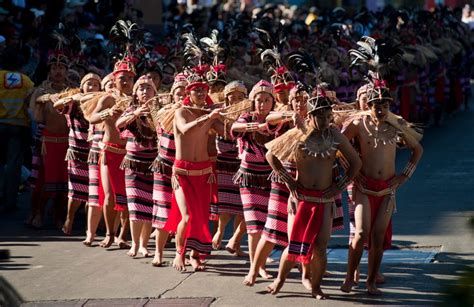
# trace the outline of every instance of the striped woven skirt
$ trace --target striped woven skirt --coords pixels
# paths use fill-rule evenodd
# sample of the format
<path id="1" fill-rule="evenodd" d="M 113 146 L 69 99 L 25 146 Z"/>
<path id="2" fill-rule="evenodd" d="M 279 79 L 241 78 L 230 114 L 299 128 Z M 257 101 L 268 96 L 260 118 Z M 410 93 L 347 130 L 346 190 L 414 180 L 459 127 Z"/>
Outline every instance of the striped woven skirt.
<path id="1" fill-rule="evenodd" d="M 88 158 L 89 170 L 89 193 L 88 204 L 91 206 L 99 206 L 99 179 L 100 181 L 99 174 L 99 157 L 100 149 L 98 144 L 102 139 L 105 131 L 95 130 L 94 129 L 92 141 L 90 149 Z"/>
<path id="2" fill-rule="evenodd" d="M 68 198 L 74 200 L 84 201 L 84 202 L 88 201 L 89 187 L 89 166 L 87 162 L 80 161 L 76 160 L 68 160 L 68 178 L 69 176 L 68 185 Z"/>
<path id="3" fill-rule="evenodd" d="M 220 168 L 221 164 L 218 160 L 217 169 L 218 196 L 218 210 L 219 214 L 224 213 L 232 215 L 243 215 L 243 210 L 242 201 L 240 195 L 239 186 L 233 182 L 233 175 L 239 170 L 240 161 L 236 160 L 235 163 L 226 163 L 227 167 L 235 165 L 233 172 L 228 170 L 222 169 L 225 167 L 221 167 Z"/>
<path id="4" fill-rule="evenodd" d="M 271 186 L 270 196 L 268 204 L 268 213 L 263 233 L 265 240 L 274 244 L 286 247 L 288 243 L 288 238 L 287 234 L 288 228 L 287 224 L 288 216 L 288 205 L 289 191 L 287 187 L 283 184 L 272 181 Z"/>
<path id="5" fill-rule="evenodd" d="M 153 201 L 152 197 L 153 193 L 153 175 L 150 173 L 143 173 L 127 168 L 125 170 L 125 183 L 126 187 L 127 203 L 130 217 L 130 221 L 140 221 L 151 222 L 153 217 Z"/>
<path id="6" fill-rule="evenodd" d="M 244 218 L 246 224 L 247 234 L 260 233 L 263 231 L 267 217 L 271 183 L 268 177 L 270 176 L 272 169 L 266 162 L 255 163 L 253 162 L 242 161 L 239 170 L 233 178 L 234 182 L 240 186 L 240 194 L 243 206 Z"/>
<path id="7" fill-rule="evenodd" d="M 218 183 L 219 189 L 219 199 L 218 208 L 219 214 L 225 213 L 232 215 L 243 215 L 243 210 L 242 201 L 238 185 L 234 184 L 232 178 L 234 174 L 223 173 L 218 171 L 217 176 Z"/>
<path id="8" fill-rule="evenodd" d="M 153 192 L 152 196 L 153 202 L 153 211 L 152 226 L 159 229 L 162 229 L 166 223 L 168 219 L 169 213 L 171 209 L 172 195 L 172 187 L 171 182 L 172 166 L 173 162 L 172 162 L 160 157 L 157 157 L 154 162 L 152 168 L 153 172 Z"/>
<path id="9" fill-rule="evenodd" d="M 39 173 L 41 168 L 42 162 L 41 150 L 42 148 L 42 136 L 45 125 L 42 123 L 38 123 L 36 132 L 33 138 L 32 147 L 32 152 L 31 173 L 29 179 L 28 177 L 28 182 L 32 189 L 34 190 L 37 184 L 41 184 L 37 182 L 39 178 L 40 174 Z"/>
<path id="10" fill-rule="evenodd" d="M 88 200 L 88 205 L 96 207 L 100 206 L 99 199 L 99 166 L 96 164 L 89 164 L 88 172 L 89 174 L 89 180 L 88 193 L 89 191 Z"/>
<path id="11" fill-rule="evenodd" d="M 158 173 L 154 173 L 153 176 L 153 211 L 152 226 L 159 229 L 163 228 L 168 218 L 171 207 L 172 193 L 171 178 L 165 175 Z"/>
<path id="12" fill-rule="evenodd" d="M 261 233 L 263 230 L 266 222 L 268 211 L 268 205 L 270 193 L 270 189 L 264 189 L 245 187 L 241 187 L 240 192 L 243 208 L 244 217 L 246 224 L 247 233 L 251 234 L 254 233 Z"/>
<path id="13" fill-rule="evenodd" d="M 218 181 L 211 183 L 211 196 L 209 220 L 213 221 L 217 221 L 219 218 L 219 214 L 218 201 L 219 203 L 218 196 Z M 215 160 L 215 157 L 211 157 L 211 163 L 214 175 L 216 176 L 217 166 L 217 164 Z"/>

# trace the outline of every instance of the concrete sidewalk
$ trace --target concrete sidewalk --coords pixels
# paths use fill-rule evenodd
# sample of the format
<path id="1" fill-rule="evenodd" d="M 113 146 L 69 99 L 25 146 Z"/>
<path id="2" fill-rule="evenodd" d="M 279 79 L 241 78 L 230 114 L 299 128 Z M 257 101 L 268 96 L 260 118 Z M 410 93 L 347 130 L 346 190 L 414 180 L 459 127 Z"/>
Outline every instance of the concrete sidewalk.
<path id="1" fill-rule="evenodd" d="M 11 215 L 0 217 L 0 249 L 10 249 L 11 260 L 0 262 L 0 274 L 19 294 L 23 302 L 32 302 L 26 306 L 41 306 L 54 304 L 83 306 L 116 305 L 150 306 L 161 303 L 165 305 L 236 306 L 313 306 L 315 302 L 299 281 L 299 274 L 296 270 L 292 272 L 281 292 L 276 297 L 266 294 L 265 288 L 270 281 L 259 280 L 253 288 L 244 287 L 241 283 L 249 267 L 248 260 L 235 258 L 224 251 L 215 252 L 208 262 L 208 269 L 204 272 L 179 274 L 170 267 L 155 268 L 150 265 L 151 258 L 130 258 L 125 255 L 126 251 L 113 248 L 106 250 L 99 247 L 87 248 L 80 243 L 82 236 L 64 237 L 56 229 L 35 230 L 23 228 L 23 221 L 27 213 L 28 194 L 22 195 L 22 210 Z M 422 162 L 414 176 L 397 194 L 398 213 L 394 215 L 394 243 L 407 258 L 387 262 L 382 265 L 388 282 L 380 288 L 386 293 L 381 297 L 368 297 L 362 285 L 349 295 L 338 290 L 343 280 L 346 267 L 343 263 L 330 262 L 327 266 L 332 275 L 324 280 L 323 288 L 332 298 L 321 305 L 347 305 L 355 303 L 384 304 L 412 304 L 433 305 L 442 301 L 443 286 L 454 282 L 466 267 L 474 264 L 474 249 L 473 232 L 467 226 L 468 219 L 474 215 L 474 202 L 471 194 L 474 186 L 474 111 L 464 111 L 446 120 L 443 127 L 429 129 L 423 142 L 425 152 Z M 414 251 L 434 251 L 435 257 L 431 263 L 413 262 L 409 253 Z M 330 243 L 331 247 L 344 247 L 347 243 L 347 231 L 335 233 Z M 403 168 L 407 154 L 400 154 L 399 169 Z M 171 261 L 174 254 L 172 249 L 166 249 L 166 260 Z M 77 221 L 75 230 L 84 229 L 84 221 Z M 197 300 L 164 301 L 171 298 L 192 298 Z M 278 263 L 268 265 L 270 270 L 275 275 Z M 366 265 L 362 264 L 362 271 L 366 273 Z"/>

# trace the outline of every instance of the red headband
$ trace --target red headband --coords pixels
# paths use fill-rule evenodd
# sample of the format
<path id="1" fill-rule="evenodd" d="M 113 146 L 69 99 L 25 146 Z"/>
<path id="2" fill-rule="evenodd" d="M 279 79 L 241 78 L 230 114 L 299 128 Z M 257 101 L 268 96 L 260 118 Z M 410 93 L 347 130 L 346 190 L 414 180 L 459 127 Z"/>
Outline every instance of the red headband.
<path id="1" fill-rule="evenodd" d="M 192 82 L 194 83 L 190 83 L 187 87 L 186 85 L 186 91 L 190 91 L 189 92 L 197 88 L 202 87 L 206 89 L 207 90 L 209 90 L 209 85 L 203 82 Z"/>
<path id="2" fill-rule="evenodd" d="M 191 101 L 189 96 L 186 96 L 183 101 L 182 104 L 186 106 L 187 106 L 191 105 Z M 213 105 L 213 102 L 211 98 L 207 94 L 206 99 L 206 105 L 209 106 Z"/>
<path id="3" fill-rule="evenodd" d="M 275 85 L 274 88 L 274 92 L 277 93 L 278 93 L 284 90 L 290 90 L 296 85 L 292 82 L 288 82 L 290 83 L 280 83 Z"/>

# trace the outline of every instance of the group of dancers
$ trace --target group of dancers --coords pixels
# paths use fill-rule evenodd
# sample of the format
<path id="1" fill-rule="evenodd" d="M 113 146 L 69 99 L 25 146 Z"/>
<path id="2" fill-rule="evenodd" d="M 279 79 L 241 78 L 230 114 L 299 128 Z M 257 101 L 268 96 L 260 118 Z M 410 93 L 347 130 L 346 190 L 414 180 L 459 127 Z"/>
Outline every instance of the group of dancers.
<path id="1" fill-rule="evenodd" d="M 262 61 L 269 63 L 270 81 L 260 80 L 249 90 L 242 80 L 228 80 L 224 64 L 218 62 L 218 52 L 210 65 L 204 65 L 196 51 L 192 35 L 187 35 L 184 50 L 187 59 L 191 55 L 198 65 L 188 66 L 176 75 L 168 93 L 160 91 L 161 72 L 151 66 L 137 74 L 132 54 L 128 48 L 124 57 L 116 62 L 112 73 L 104 77 L 91 73 L 84 75 L 78 88 L 72 88 L 67 82 L 68 58 L 60 51 L 51 55 L 48 62 L 49 76 L 31 95 L 30 108 L 37 124 L 33 153 L 33 192 L 30 224 L 41 226 L 46 202 L 51 199 L 56 206 L 56 220 L 66 235 L 72 234 L 75 215 L 81 204 L 87 204 L 87 230 L 84 245 L 93 246 L 101 219 L 105 222 L 106 234 L 99 246 L 107 248 L 115 243 L 131 257 L 153 257 L 152 266 L 162 266 L 166 242 L 174 235 L 176 253 L 171 265 L 178 271 L 185 271 L 190 264 L 195 271 L 205 270 L 207 256 L 221 247 L 226 226 L 233 219 L 233 233 L 224 249 L 238 257 L 247 257 L 240 244 L 247 233 L 250 268 L 242 284 L 253 286 L 257 277 L 272 279 L 264 266 L 275 245 L 284 248 L 277 277 L 268 287 L 269 293 L 278 294 L 295 262 L 301 262 L 302 284 L 319 300 L 327 297 L 321 287 L 327 264 L 326 249 L 333 230 L 344 228 L 341 194 L 348 189 L 351 221 L 347 274 L 341 290 L 348 293 L 358 281 L 358 268 L 365 245 L 369 250 L 369 266 L 366 285 L 369 294 L 382 294 L 376 284 L 384 280 L 379 271 L 384 250 L 391 248 L 391 218 L 394 211 L 396 190 L 412 176 L 422 155 L 421 134 L 413 125 L 390 111 L 394 99 L 372 58 L 359 49 L 350 50 L 355 62 L 364 61 L 370 65 L 364 84 L 357 91 L 357 102 L 343 104 L 328 86 L 320 81 L 314 86 L 298 81 L 274 51 L 262 52 Z M 412 153 L 403 171 L 395 168 L 396 149 L 400 146 L 407 147 Z M 358 46 L 375 49 L 376 40 L 364 36 Z M 68 201 L 66 221 L 62 224 L 60 211 L 66 192 Z M 155 234 L 156 248 L 153 254 L 148 248 L 151 233 Z"/>

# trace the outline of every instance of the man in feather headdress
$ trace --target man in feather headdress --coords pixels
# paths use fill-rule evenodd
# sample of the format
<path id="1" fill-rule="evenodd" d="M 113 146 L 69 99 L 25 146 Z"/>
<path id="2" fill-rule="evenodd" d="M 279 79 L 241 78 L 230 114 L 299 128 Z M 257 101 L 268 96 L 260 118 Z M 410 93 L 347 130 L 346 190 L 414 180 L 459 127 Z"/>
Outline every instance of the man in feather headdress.
<path id="1" fill-rule="evenodd" d="M 36 227 L 42 227 L 42 223 L 44 212 L 44 207 L 48 199 L 54 197 L 56 210 L 55 215 L 55 222 L 58 227 L 62 227 L 62 221 L 63 205 L 66 201 L 67 185 L 67 164 L 64 160 L 68 146 L 68 133 L 69 129 L 65 117 L 54 110 L 53 105 L 59 98 L 58 93 L 69 87 L 67 76 L 69 61 L 61 48 L 50 53 L 48 60 L 48 66 L 49 70 L 48 77 L 39 87 L 35 89 L 30 98 L 30 107 L 34 120 L 37 124 L 37 130 L 35 134 L 34 141 L 32 168 L 32 180 L 34 187 L 32 198 L 32 212 L 31 219 L 27 222 Z"/>
<path id="2" fill-rule="evenodd" d="M 186 88 L 187 96 L 183 102 L 183 106 L 176 110 L 174 122 L 174 133 L 176 145 L 176 159 L 173 166 L 172 185 L 173 185 L 172 206 L 164 230 L 171 232 L 176 232 L 176 256 L 172 265 L 179 271 L 185 271 L 185 255 L 187 248 L 192 250 L 190 262 L 196 272 L 205 269 L 199 258 L 209 254 L 212 248 L 212 239 L 208 228 L 209 206 L 211 199 L 211 184 L 215 181 L 215 177 L 208 150 L 209 131 L 214 130 L 220 134 L 224 134 L 224 128 L 222 123 L 218 121 L 220 109 L 215 109 L 210 112 L 212 101 L 207 94 L 209 89 L 202 72 L 198 69 L 192 71 L 188 77 L 188 84 Z"/>
<path id="3" fill-rule="evenodd" d="M 268 150 L 267 159 L 277 176 L 289 189 L 291 196 L 288 206 L 288 211 L 295 214 L 289 245 L 282 254 L 278 276 L 272 284 L 267 288 L 269 292 L 275 295 L 279 292 L 285 281 L 288 274 L 297 261 L 311 264 L 311 283 L 312 295 L 318 299 L 323 299 L 327 297 L 321 289 L 321 283 L 327 262 L 326 249 L 330 236 L 335 206 L 334 197 L 343 191 L 351 179 L 355 177 L 361 166 L 361 162 L 348 140 L 337 128 L 331 126 L 332 116 L 331 100 L 322 93 L 308 100 L 308 127 L 294 128 L 278 138 L 266 144 Z M 333 183 L 333 167 L 338 149 L 350 163 L 345 175 L 337 183 Z M 297 175 L 296 179 L 291 176 L 283 166 L 283 162 L 292 160 L 296 162 Z M 313 175 L 318 172 L 318 176 Z"/>
<path id="4" fill-rule="evenodd" d="M 345 281 L 341 287 L 342 292 L 350 292 L 354 283 L 354 274 L 359 264 L 363 251 L 364 243 L 368 241 L 369 253 L 369 265 L 367 281 L 367 290 L 369 294 L 380 296 L 381 292 L 376 285 L 376 279 L 383 256 L 383 251 L 391 247 L 391 217 L 395 209 L 395 193 L 398 187 L 407 181 L 413 174 L 418 163 L 421 158 L 423 149 L 419 143 L 420 135 L 410 129 L 408 124 L 403 118 L 393 115 L 389 110 L 390 104 L 393 100 L 383 82 L 376 80 L 374 88 L 369 89 L 367 103 L 369 110 L 350 122 L 343 130 L 345 135 L 350 139 L 358 138 L 363 165 L 360 175 L 355 179 L 353 191 L 353 198 L 355 202 L 355 236 L 349 247 L 348 267 Z M 397 175 L 395 162 L 397 143 L 401 140 L 411 151 L 411 157 L 405 169 Z"/>
<path id="5" fill-rule="evenodd" d="M 126 234 L 128 231 L 128 213 L 125 192 L 125 178 L 124 171 L 118 168 L 126 152 L 125 147 L 126 140 L 122 139 L 115 126 L 115 123 L 126 107 L 124 103 L 131 94 L 133 90 L 134 78 L 136 74 L 134 66 L 129 57 L 117 62 L 114 67 L 113 76 L 113 82 L 118 93 L 106 95 L 100 98 L 95 109 L 89 119 L 90 124 L 96 124 L 103 123 L 105 133 L 103 138 L 99 145 L 101 149 L 100 173 L 99 178 L 104 195 L 100 197 L 100 201 L 104 206 L 104 217 L 107 230 L 106 238 L 101 242 L 100 246 L 108 249 L 114 241 L 114 225 L 117 210 L 121 215 L 122 228 L 117 240 L 119 247 L 123 249 L 130 248 L 125 239 Z M 103 158 L 107 155 L 107 159 Z"/>

